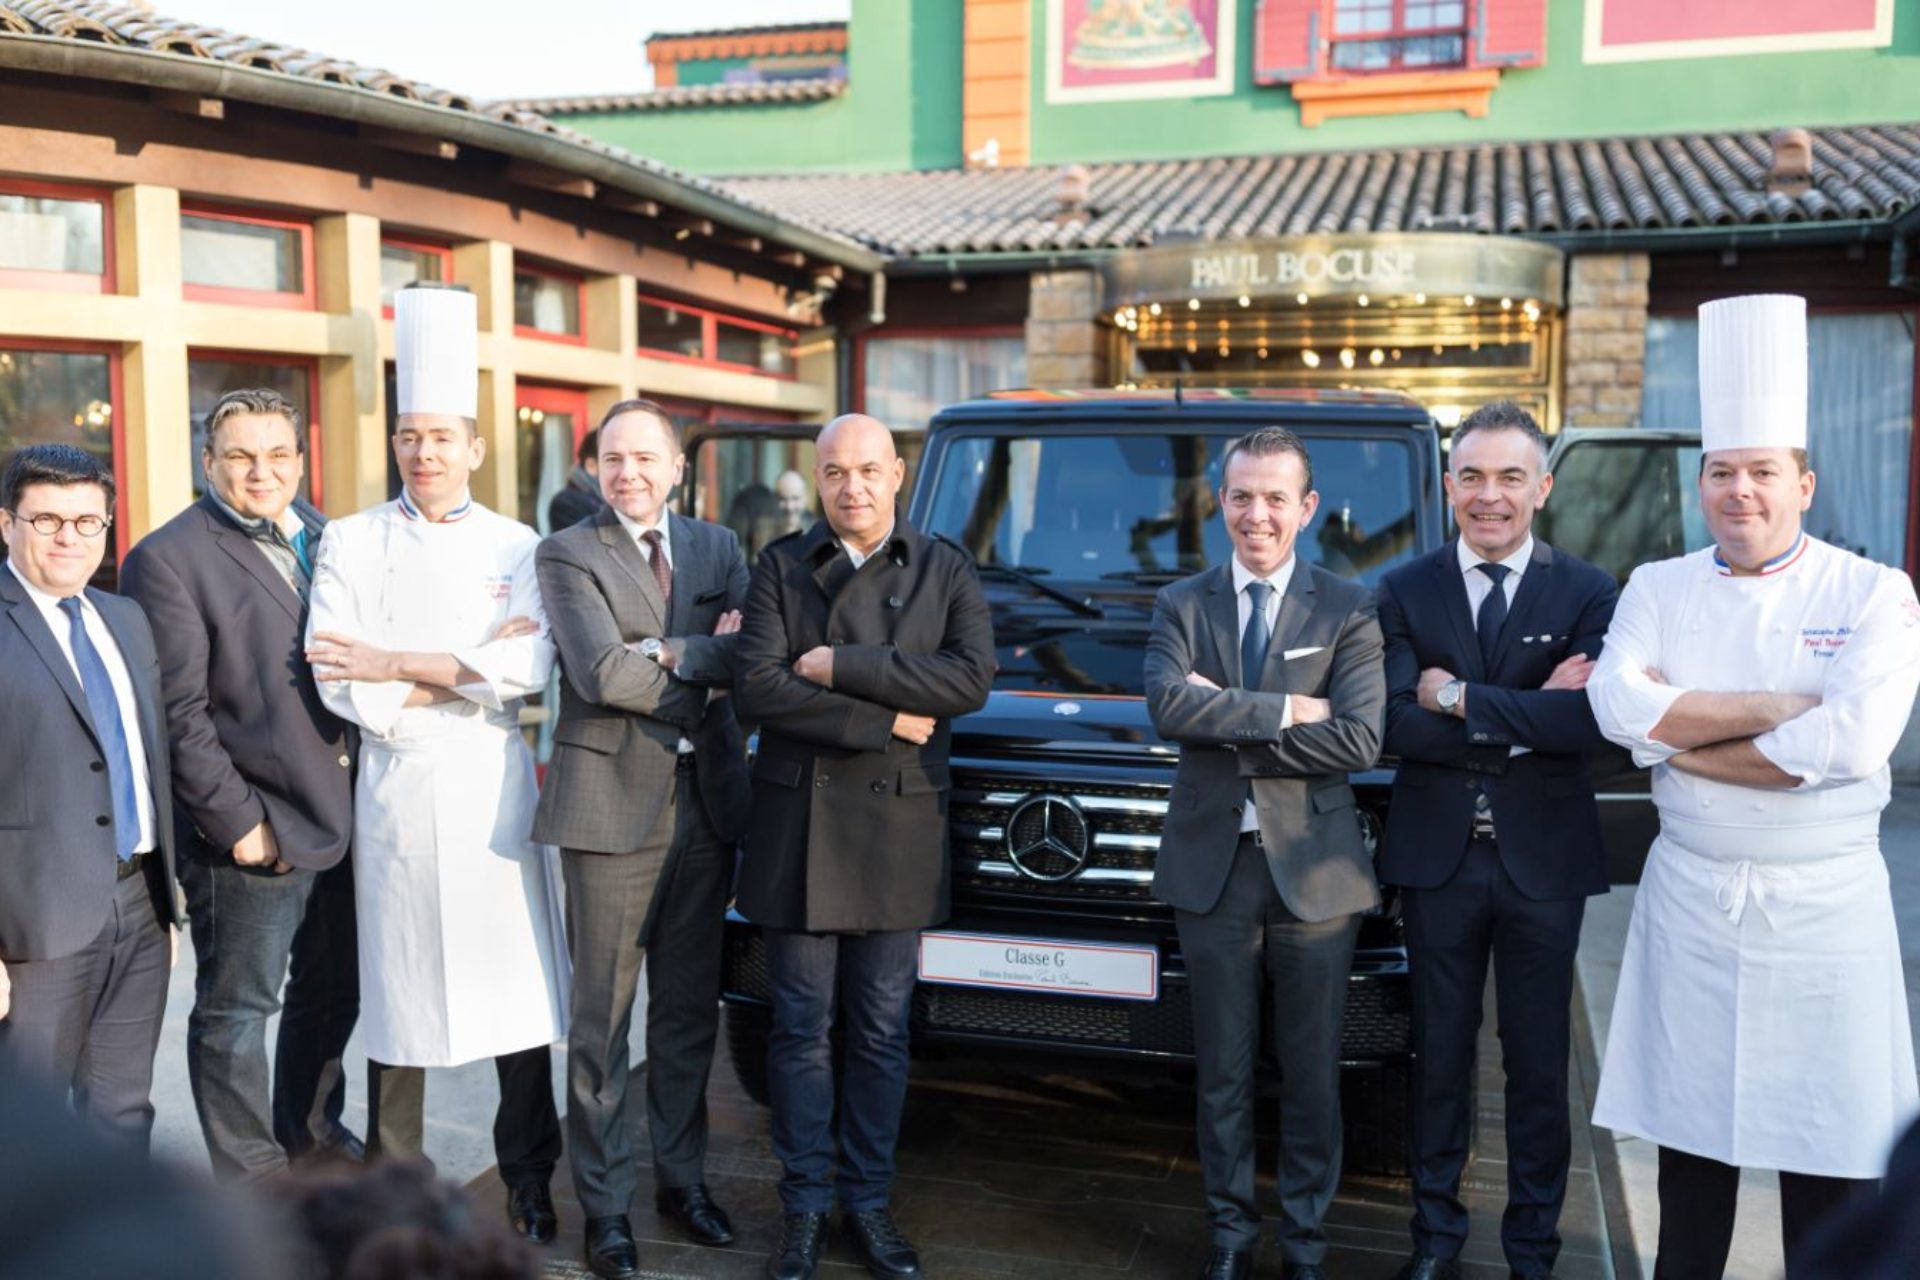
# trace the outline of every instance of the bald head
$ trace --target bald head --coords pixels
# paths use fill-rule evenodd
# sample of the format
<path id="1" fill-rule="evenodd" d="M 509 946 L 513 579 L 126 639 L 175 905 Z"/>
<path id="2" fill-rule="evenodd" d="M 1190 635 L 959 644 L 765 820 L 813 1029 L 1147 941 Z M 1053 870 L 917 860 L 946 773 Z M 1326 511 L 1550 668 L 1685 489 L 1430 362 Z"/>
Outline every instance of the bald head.
<path id="1" fill-rule="evenodd" d="M 825 518 L 838 538 L 867 554 L 886 538 L 895 521 L 897 496 L 904 478 L 904 464 L 898 455 L 890 432 L 881 422 L 864 414 L 848 414 L 834 419 L 823 428 L 816 441 L 815 480 Z"/>

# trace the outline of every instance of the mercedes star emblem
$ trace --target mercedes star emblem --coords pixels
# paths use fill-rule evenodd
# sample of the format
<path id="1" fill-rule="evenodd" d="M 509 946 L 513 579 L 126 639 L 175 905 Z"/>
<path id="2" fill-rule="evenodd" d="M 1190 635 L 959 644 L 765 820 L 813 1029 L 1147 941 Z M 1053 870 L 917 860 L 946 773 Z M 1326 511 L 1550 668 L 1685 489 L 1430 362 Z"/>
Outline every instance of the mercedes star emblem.
<path id="1" fill-rule="evenodd" d="M 1064 716 L 1071 716 L 1079 714 L 1082 710 L 1081 704 L 1071 701 L 1062 701 L 1054 704 L 1052 708 L 1053 714 Z"/>
<path id="2" fill-rule="evenodd" d="M 1014 809 L 1008 822 L 1006 839 L 1009 859 L 1021 874 L 1033 880 L 1048 882 L 1064 881 L 1079 873 L 1086 866 L 1091 846 L 1091 835 L 1084 813 L 1072 799 L 1057 794 L 1041 793 L 1028 796 Z"/>

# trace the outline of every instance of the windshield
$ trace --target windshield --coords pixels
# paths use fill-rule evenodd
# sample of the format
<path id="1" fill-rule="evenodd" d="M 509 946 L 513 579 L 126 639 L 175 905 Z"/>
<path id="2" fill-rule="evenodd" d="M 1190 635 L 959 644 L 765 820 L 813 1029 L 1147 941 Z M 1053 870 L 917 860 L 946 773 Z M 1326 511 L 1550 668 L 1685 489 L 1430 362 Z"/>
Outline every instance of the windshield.
<path id="1" fill-rule="evenodd" d="M 1240 431 L 1213 433 L 949 437 L 938 461 L 924 524 L 969 549 L 982 566 L 1013 566 L 1055 581 L 1157 582 L 1226 562 L 1232 548 L 1218 509 L 1222 453 Z M 1415 458 L 1407 440 L 1354 434 L 1314 436 L 1306 435 L 1321 505 L 1299 542 L 1298 555 L 1337 574 L 1371 583 L 1418 552 Z"/>
<path id="2" fill-rule="evenodd" d="M 1699 504 L 1696 484 L 1701 454 L 1697 441 L 1588 440 L 1571 443 L 1554 463 L 1555 488 L 1534 522 L 1537 536 L 1606 570 L 1623 583 L 1637 565 L 1682 555 L 1705 546 L 1711 540 Z"/>

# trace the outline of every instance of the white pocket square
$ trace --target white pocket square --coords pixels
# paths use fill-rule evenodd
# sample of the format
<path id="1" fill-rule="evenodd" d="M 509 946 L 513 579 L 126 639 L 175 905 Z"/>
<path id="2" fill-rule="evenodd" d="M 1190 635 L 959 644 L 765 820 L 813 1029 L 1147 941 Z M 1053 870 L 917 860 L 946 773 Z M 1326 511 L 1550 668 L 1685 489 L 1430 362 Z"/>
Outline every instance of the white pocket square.
<path id="1" fill-rule="evenodd" d="M 1321 652 L 1326 646 L 1312 646 L 1283 651 L 1283 660 L 1290 661 L 1300 659 Z"/>

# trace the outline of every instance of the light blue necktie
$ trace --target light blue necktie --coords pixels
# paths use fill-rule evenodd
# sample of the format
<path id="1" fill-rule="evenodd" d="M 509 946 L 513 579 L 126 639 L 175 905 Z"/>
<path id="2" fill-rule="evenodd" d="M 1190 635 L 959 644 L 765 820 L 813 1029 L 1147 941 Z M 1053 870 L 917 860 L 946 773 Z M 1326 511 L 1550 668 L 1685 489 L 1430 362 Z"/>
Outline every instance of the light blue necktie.
<path id="1" fill-rule="evenodd" d="M 1252 581 L 1245 588 L 1251 607 L 1248 621 L 1242 636 L 1241 651 L 1243 687 L 1249 690 L 1259 690 L 1271 636 L 1265 608 L 1274 588 L 1265 581 Z"/>
<path id="2" fill-rule="evenodd" d="M 138 805 L 128 741 L 117 698 L 106 666 L 86 629 L 80 597 L 64 597 L 58 605 L 68 615 L 70 626 L 70 644 L 96 732 L 106 759 L 112 793 L 116 854 L 121 861 L 131 859 L 140 834 Z"/>

